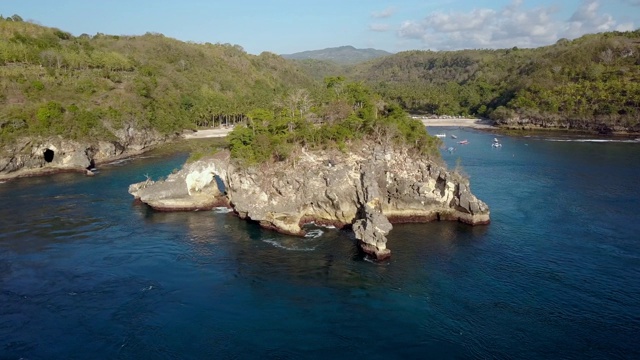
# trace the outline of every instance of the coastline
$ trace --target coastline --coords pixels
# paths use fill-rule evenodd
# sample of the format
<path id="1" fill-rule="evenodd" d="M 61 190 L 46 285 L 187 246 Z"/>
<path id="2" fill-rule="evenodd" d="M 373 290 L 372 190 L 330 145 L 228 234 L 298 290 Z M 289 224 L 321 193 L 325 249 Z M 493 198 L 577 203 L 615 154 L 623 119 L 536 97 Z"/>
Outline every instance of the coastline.
<path id="1" fill-rule="evenodd" d="M 428 127 L 466 127 L 478 129 L 498 129 L 498 127 L 493 125 L 490 120 L 486 120 L 474 118 L 427 118 L 416 116 L 412 116 L 413 119 L 421 120 L 424 125 Z"/>
<path id="2" fill-rule="evenodd" d="M 226 137 L 233 129 L 233 127 L 229 127 L 225 128 L 217 128 L 201 130 L 197 130 L 192 133 L 184 134 L 183 138 L 188 140 L 191 139 L 215 138 L 218 137 Z"/>
<path id="3" fill-rule="evenodd" d="M 486 120 L 474 118 L 436 118 L 438 119 L 425 118 L 417 116 L 412 116 L 412 118 L 422 121 L 425 126 L 432 127 L 466 127 L 478 129 L 497 129 L 499 128 L 493 125 L 490 120 Z M 233 129 L 233 127 L 226 128 L 218 128 L 199 130 L 183 135 L 183 138 L 188 140 L 193 139 L 198 139 L 222 137 L 226 137 Z"/>
<path id="4" fill-rule="evenodd" d="M 36 168 L 22 169 L 9 173 L 0 173 L 0 181 L 5 182 L 17 179 L 52 175 L 60 173 L 77 173 L 91 176 L 91 169 L 79 167 L 57 166 L 45 166 Z M 104 159 L 94 160 L 93 166 L 107 165 L 122 160 L 136 157 L 155 149 L 159 145 L 155 145 L 141 150 L 137 150 L 121 154 L 120 155 Z"/>

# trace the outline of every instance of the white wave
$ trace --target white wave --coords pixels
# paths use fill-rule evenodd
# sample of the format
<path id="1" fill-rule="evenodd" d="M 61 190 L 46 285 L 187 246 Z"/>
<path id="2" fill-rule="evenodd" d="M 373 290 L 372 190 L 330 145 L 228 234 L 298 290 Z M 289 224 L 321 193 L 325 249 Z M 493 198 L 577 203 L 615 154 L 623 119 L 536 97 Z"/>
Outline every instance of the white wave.
<path id="1" fill-rule="evenodd" d="M 216 207 L 211 210 L 215 213 L 228 213 L 232 211 L 232 209 L 225 207 Z"/>
<path id="2" fill-rule="evenodd" d="M 364 261 L 377 265 L 387 265 L 390 263 L 387 261 L 379 261 L 375 259 L 368 255 L 365 255 L 363 259 Z"/>
<path id="3" fill-rule="evenodd" d="M 313 239 L 321 237 L 324 233 L 321 229 L 314 229 L 309 231 L 305 234 L 305 238 L 311 238 Z"/>
<path id="4" fill-rule="evenodd" d="M 326 225 L 318 224 L 313 221 L 306 224 L 304 225 L 309 225 L 313 226 L 320 227 L 328 229 L 335 229 L 337 228 L 333 225 Z"/>
<path id="5" fill-rule="evenodd" d="M 153 289 L 153 285 L 150 285 L 150 286 L 143 288 L 140 290 L 144 292 L 145 291 L 149 291 Z"/>
<path id="6" fill-rule="evenodd" d="M 275 240 L 275 239 L 270 238 L 268 239 L 263 239 L 262 241 L 271 245 L 275 247 L 289 251 L 314 251 L 316 248 L 316 246 L 312 247 L 300 247 L 294 246 L 288 245 L 290 246 L 285 245 L 283 242 Z M 298 239 L 297 240 L 299 242 L 303 242 L 304 244 L 304 240 Z"/>
<path id="7" fill-rule="evenodd" d="M 127 159 L 123 159 L 114 161 L 113 162 L 109 162 L 108 165 L 115 165 L 117 166 L 126 164 L 132 161 L 128 157 Z"/>

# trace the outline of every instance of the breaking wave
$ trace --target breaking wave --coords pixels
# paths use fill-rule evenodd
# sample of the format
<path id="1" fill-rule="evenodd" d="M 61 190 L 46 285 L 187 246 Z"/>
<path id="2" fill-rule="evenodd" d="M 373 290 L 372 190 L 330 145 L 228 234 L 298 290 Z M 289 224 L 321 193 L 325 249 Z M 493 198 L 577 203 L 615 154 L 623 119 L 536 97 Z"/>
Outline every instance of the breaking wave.
<path id="1" fill-rule="evenodd" d="M 277 248 L 283 249 L 289 251 L 314 251 L 317 246 L 305 246 L 305 244 L 308 244 L 309 240 L 305 239 L 283 240 L 277 240 L 272 238 L 269 238 L 261 240 Z"/>
<path id="2" fill-rule="evenodd" d="M 305 225 L 315 226 L 316 227 L 320 227 L 328 229 L 336 229 L 336 226 L 332 225 L 326 225 L 318 224 L 312 221 Z"/>
<path id="3" fill-rule="evenodd" d="M 314 229 L 309 231 L 305 234 L 305 238 L 309 238 L 313 239 L 318 238 L 324 234 L 324 232 L 320 229 Z"/>

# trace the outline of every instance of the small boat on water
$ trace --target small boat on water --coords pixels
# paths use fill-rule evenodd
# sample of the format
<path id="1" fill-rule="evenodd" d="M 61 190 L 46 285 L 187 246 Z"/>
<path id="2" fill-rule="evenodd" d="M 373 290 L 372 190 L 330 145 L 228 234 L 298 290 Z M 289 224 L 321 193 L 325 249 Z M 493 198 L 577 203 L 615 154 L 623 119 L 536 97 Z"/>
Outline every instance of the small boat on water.
<path id="1" fill-rule="evenodd" d="M 452 153 L 456 150 L 455 149 L 454 147 L 450 147 L 446 150 L 450 153 Z"/>
<path id="2" fill-rule="evenodd" d="M 502 146 L 502 144 L 498 142 L 494 142 L 493 144 L 492 142 L 492 147 L 497 148 L 501 148 Z"/>
<path id="3" fill-rule="evenodd" d="M 446 133 L 441 133 L 443 134 L 436 134 L 435 136 L 439 138 L 446 138 Z"/>
<path id="4" fill-rule="evenodd" d="M 457 139 L 457 136 L 453 134 L 451 136 L 452 139 Z"/>
<path id="5" fill-rule="evenodd" d="M 464 139 L 466 140 L 459 141 L 458 144 L 465 145 L 469 143 L 468 140 Z"/>

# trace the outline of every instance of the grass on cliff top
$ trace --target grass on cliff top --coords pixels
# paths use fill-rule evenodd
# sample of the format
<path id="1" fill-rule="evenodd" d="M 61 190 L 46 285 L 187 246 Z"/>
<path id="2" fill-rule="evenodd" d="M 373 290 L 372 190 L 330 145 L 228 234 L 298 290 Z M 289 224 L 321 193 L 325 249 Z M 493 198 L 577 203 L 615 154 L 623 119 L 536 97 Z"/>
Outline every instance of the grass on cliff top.
<path id="1" fill-rule="evenodd" d="M 207 156 L 211 156 L 224 149 L 228 149 L 229 145 L 227 138 L 214 138 L 198 139 L 186 140 L 188 147 L 190 151 L 190 155 L 187 160 L 187 163 L 195 162 Z"/>

